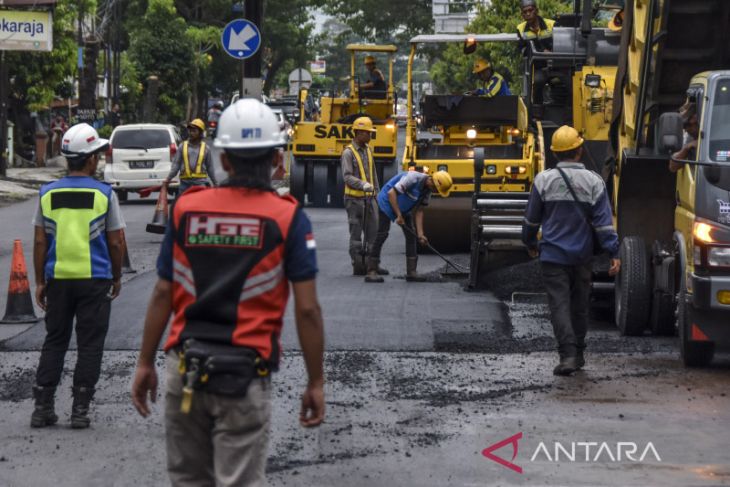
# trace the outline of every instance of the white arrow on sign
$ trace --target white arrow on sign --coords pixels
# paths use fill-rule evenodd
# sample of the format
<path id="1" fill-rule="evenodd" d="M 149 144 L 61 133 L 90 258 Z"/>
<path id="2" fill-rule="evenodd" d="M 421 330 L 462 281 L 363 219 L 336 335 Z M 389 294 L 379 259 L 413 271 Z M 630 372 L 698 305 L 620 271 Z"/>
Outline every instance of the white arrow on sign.
<path id="1" fill-rule="evenodd" d="M 247 44 L 248 41 L 257 36 L 256 32 L 250 25 L 246 25 L 238 34 L 232 29 L 229 39 L 228 48 L 230 50 L 235 50 L 250 51 L 251 49 Z"/>

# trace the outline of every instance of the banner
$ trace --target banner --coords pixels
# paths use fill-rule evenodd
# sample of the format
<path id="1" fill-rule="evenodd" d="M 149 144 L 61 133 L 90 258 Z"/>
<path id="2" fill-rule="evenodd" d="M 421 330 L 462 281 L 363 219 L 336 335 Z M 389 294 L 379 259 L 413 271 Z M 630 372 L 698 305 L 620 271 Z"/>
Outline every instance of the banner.
<path id="1" fill-rule="evenodd" d="M 0 10 L 0 50 L 43 51 L 53 51 L 53 35 L 52 13 L 48 11 L 26 11 Z"/>
<path id="2" fill-rule="evenodd" d="M 316 60 L 310 62 L 310 69 L 311 73 L 316 74 L 325 74 L 326 72 L 326 61 L 324 60 Z"/>

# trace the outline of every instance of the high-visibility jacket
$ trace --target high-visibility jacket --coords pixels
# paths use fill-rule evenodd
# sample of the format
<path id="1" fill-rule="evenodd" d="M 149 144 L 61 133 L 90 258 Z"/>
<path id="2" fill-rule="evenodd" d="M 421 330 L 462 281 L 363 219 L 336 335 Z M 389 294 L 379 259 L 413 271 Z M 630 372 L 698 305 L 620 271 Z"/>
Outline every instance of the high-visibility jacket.
<path id="1" fill-rule="evenodd" d="M 205 142 L 201 142 L 200 144 L 198 156 L 194 170 L 191 169 L 190 164 L 188 151 L 189 143 L 188 141 L 184 141 L 182 145 L 183 171 L 181 175 L 180 174 L 181 179 L 197 179 L 206 178 L 207 174 L 203 169 L 203 165 L 206 148 Z"/>
<path id="2" fill-rule="evenodd" d="M 279 341 L 289 290 L 288 280 L 285 274 L 285 246 L 298 204 L 292 196 L 280 196 L 273 192 L 226 187 L 205 190 L 195 187 L 188 190 L 174 206 L 172 223 L 173 241 L 172 284 L 174 317 L 165 350 L 169 350 L 189 338 L 193 338 L 253 348 L 275 369 L 278 363 L 280 347 Z"/>
<path id="3" fill-rule="evenodd" d="M 490 79 L 483 83 L 483 88 L 476 90 L 475 94 L 481 96 L 488 97 L 512 95 L 505 80 L 500 74 L 494 73 Z"/>
<path id="4" fill-rule="evenodd" d="M 44 270 L 46 279 L 112 279 L 111 261 L 106 234 L 106 220 L 112 193 L 111 187 L 90 177 L 66 177 L 42 187 L 40 191 L 40 201 L 48 247 Z"/>
<path id="5" fill-rule="evenodd" d="M 552 50 L 552 44 L 553 28 L 556 21 L 549 19 L 545 19 L 539 16 L 538 17 L 538 32 L 534 32 L 527 26 L 527 22 L 518 23 L 517 30 L 518 36 L 524 41 L 534 41 L 534 44 L 537 51 Z"/>
<path id="6" fill-rule="evenodd" d="M 352 152 L 357 162 L 361 180 L 368 182 L 374 186 L 375 186 L 374 179 L 374 159 L 370 147 L 366 148 L 368 160 L 368 165 L 369 171 L 367 176 L 362 158 L 360 154 L 353 144 L 350 144 L 346 149 Z M 344 192 L 346 196 L 365 198 L 365 192 L 363 191 L 352 188 L 345 184 Z"/>

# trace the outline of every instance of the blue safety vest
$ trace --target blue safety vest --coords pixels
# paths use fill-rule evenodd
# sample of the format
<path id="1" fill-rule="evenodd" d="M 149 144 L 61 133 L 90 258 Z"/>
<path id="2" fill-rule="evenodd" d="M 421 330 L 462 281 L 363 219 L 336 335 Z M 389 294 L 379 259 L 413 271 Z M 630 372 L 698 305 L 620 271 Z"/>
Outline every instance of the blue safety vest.
<path id="1" fill-rule="evenodd" d="M 113 189 L 108 185 L 85 176 L 71 176 L 43 186 L 40 191 L 40 199 L 45 231 L 48 242 L 48 249 L 45 265 L 45 275 L 47 279 L 112 279 L 111 261 L 106 234 L 106 221 Z"/>
<path id="2" fill-rule="evenodd" d="M 424 185 L 429 176 L 424 175 L 418 184 L 406 189 L 406 192 L 402 194 L 397 191 L 397 199 L 398 205 L 402 214 L 407 214 L 415 208 L 422 200 L 428 190 Z M 389 217 L 391 221 L 395 220 L 396 216 L 388 197 L 388 192 L 404 177 L 410 172 L 402 172 L 390 179 L 384 186 L 379 193 L 377 199 L 378 205 L 381 211 Z"/>

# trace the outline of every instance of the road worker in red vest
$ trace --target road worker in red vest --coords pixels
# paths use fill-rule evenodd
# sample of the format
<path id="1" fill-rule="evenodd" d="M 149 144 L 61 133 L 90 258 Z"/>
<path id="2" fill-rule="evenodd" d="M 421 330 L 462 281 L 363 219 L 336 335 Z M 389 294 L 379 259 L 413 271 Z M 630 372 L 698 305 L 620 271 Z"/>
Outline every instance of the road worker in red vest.
<path id="1" fill-rule="evenodd" d="M 345 186 L 344 193 L 344 201 L 348 219 L 350 236 L 349 248 L 353 269 L 353 275 L 362 276 L 369 272 L 374 277 L 381 275 L 387 275 L 388 271 L 379 267 L 379 261 L 371 260 L 364 250 L 363 239 L 367 244 L 368 248 L 372 247 L 377 233 L 378 223 L 378 209 L 375 197 L 380 188 L 372 151 L 368 144 L 375 130 L 371 119 L 365 115 L 354 120 L 352 127 L 354 135 L 352 142 L 343 151 L 341 158 L 341 168 Z"/>
<path id="2" fill-rule="evenodd" d="M 180 183 L 179 194 L 183 193 L 192 186 L 209 186 L 208 178 L 213 186 L 217 186 L 210 150 L 203 138 L 205 130 L 205 123 L 200 119 L 195 119 L 188 124 L 189 138 L 179 146 L 172 163 L 173 164 L 164 184 L 168 184 L 180 172 Z"/>
<path id="3" fill-rule="evenodd" d="M 155 366 L 158 346 L 172 314 L 171 324 L 164 348 L 167 357 L 165 421 L 168 471 L 172 486 L 264 486 L 273 391 L 271 374 L 278 369 L 281 353 L 280 338 L 290 289 L 294 295 L 294 315 L 308 380 L 301 397 L 300 424 L 305 427 L 317 426 L 324 420 L 323 321 L 316 290 L 316 246 L 310 221 L 293 196 L 279 196 L 271 185 L 271 174 L 283 165 L 282 150 L 288 142 L 272 110 L 256 99 L 240 99 L 222 112 L 214 145 L 222 150 L 221 163 L 229 178 L 223 186 L 214 189 L 192 188 L 176 202 L 157 262 L 158 280 L 150 298 L 132 394 L 133 404 L 141 415 L 149 416 L 148 396 L 155 402 L 158 381 Z"/>

